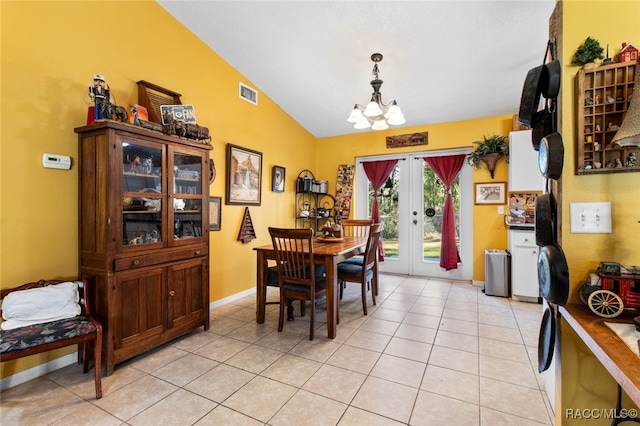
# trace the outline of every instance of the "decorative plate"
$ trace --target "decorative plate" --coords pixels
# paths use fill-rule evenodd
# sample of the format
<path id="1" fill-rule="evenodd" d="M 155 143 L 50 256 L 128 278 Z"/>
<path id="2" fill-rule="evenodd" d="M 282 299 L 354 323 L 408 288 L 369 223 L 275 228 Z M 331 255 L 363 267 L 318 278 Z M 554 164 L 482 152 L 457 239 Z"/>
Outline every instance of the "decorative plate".
<path id="1" fill-rule="evenodd" d="M 326 243 L 339 242 L 343 242 L 344 240 L 344 238 L 336 237 L 327 237 L 319 236 L 321 237 L 317 237 L 317 241 L 320 242 Z"/>
<path id="2" fill-rule="evenodd" d="M 209 182 L 212 183 L 213 183 L 216 177 L 216 171 L 215 164 L 213 160 L 214 159 L 209 159 L 209 170 L 210 178 Z"/>

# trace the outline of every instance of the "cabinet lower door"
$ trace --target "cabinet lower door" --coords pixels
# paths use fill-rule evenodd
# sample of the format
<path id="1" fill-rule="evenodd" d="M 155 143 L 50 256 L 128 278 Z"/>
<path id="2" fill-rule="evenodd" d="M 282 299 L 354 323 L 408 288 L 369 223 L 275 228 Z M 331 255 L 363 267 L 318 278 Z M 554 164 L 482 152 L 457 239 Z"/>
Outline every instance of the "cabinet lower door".
<path id="1" fill-rule="evenodd" d="M 182 262 L 169 267 L 168 276 L 168 328 L 179 334 L 181 328 L 191 328 L 198 325 L 204 325 L 205 329 L 209 328 L 208 264 L 206 259 L 198 259 L 186 262 Z"/>
<path id="2" fill-rule="evenodd" d="M 127 359 L 129 355 L 127 348 L 131 347 L 131 352 L 136 352 L 135 346 L 144 346 L 144 340 L 153 339 L 162 334 L 163 330 L 163 291 L 166 268 L 156 268 L 137 271 L 128 273 L 118 274 L 116 278 L 116 290 L 114 294 L 114 305 L 116 309 L 115 315 L 118 320 L 113 323 L 115 327 L 114 334 L 114 345 L 116 350 L 123 349 L 122 353 L 116 357 L 116 363 L 123 359 Z"/>
<path id="3" fill-rule="evenodd" d="M 540 297 L 539 285 L 537 275 L 537 266 L 538 246 L 517 246 L 512 249 L 512 263 L 511 267 L 512 273 L 512 294 L 515 296 L 523 296 L 532 298 L 536 298 Z"/>

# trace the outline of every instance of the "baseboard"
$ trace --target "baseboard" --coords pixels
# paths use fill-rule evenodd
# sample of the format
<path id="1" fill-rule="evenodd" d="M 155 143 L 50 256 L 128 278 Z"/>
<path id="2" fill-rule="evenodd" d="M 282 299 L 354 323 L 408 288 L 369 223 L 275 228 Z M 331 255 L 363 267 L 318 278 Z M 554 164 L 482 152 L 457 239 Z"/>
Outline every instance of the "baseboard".
<path id="1" fill-rule="evenodd" d="M 4 391 L 8 389 L 31 380 L 45 375 L 49 373 L 77 362 L 78 356 L 76 351 L 72 353 L 39 365 L 7 377 L 0 379 L 0 391 Z"/>
<path id="2" fill-rule="evenodd" d="M 473 280 L 472 283 L 473 286 L 476 287 L 484 287 L 485 283 L 484 281 L 479 281 Z"/>
<path id="3" fill-rule="evenodd" d="M 243 298 L 249 295 L 256 293 L 256 289 L 254 285 L 254 287 L 219 300 L 210 303 L 210 307 L 211 309 L 219 307 Z"/>

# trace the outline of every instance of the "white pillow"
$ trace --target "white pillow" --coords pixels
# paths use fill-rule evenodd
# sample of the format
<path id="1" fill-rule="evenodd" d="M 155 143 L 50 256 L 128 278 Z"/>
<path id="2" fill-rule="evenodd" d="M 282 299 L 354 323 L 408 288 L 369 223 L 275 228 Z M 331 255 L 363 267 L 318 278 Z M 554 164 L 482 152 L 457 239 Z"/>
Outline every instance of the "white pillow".
<path id="1" fill-rule="evenodd" d="M 65 282 L 55 285 L 12 292 L 3 299 L 2 308 L 4 321 L 0 326 L 4 331 L 33 324 L 44 323 L 60 319 L 71 318 L 80 314 L 78 284 L 74 282 Z"/>

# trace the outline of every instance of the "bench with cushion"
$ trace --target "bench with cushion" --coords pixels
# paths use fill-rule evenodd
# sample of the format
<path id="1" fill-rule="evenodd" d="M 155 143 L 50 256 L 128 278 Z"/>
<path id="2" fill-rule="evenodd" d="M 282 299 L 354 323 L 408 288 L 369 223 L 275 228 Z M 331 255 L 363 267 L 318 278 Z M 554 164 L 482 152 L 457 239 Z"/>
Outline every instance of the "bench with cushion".
<path id="1" fill-rule="evenodd" d="M 4 321 L 0 325 L 0 362 L 8 361 L 72 345 L 79 344 L 78 361 L 83 363 L 83 372 L 88 373 L 90 359 L 94 359 L 96 400 L 102 397 L 101 380 L 101 361 L 102 329 L 100 324 L 92 318 L 88 304 L 89 290 L 86 282 L 82 281 L 41 280 L 14 288 L 0 290 L 0 297 L 2 301 L 2 317 Z M 93 345 L 93 355 L 89 349 Z"/>

